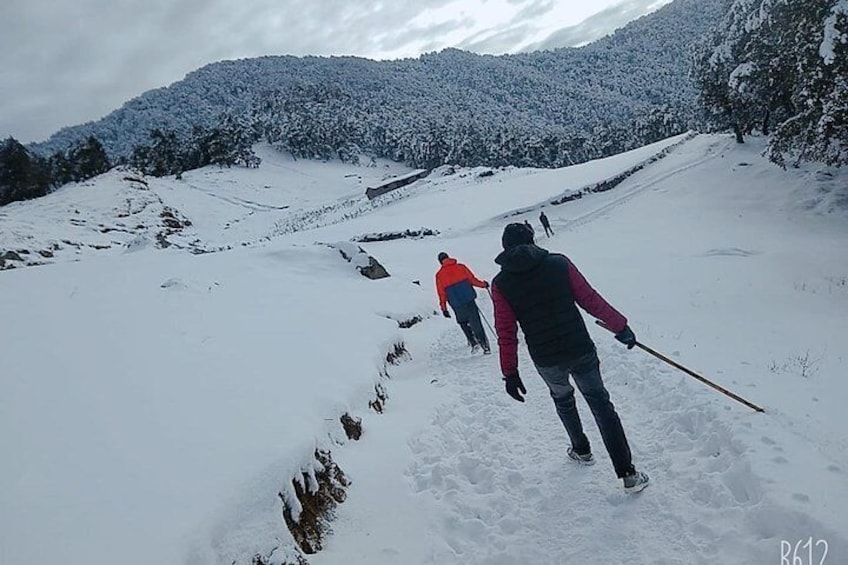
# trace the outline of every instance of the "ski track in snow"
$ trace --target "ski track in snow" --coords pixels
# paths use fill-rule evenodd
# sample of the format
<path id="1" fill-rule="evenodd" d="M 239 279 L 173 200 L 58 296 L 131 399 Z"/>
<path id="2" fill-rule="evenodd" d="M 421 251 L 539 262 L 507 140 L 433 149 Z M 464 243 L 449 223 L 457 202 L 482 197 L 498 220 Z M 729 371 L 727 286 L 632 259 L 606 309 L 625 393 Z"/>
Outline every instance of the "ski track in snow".
<path id="1" fill-rule="evenodd" d="M 426 563 L 488 564 L 635 563 L 779 563 L 780 540 L 807 532 L 828 538 L 832 555 L 845 555 L 846 541 L 808 516 L 779 506 L 765 498 L 763 486 L 745 456 L 746 446 L 735 440 L 730 426 L 721 418 L 721 411 L 740 410 L 693 392 L 693 385 L 652 359 L 612 343 L 598 343 L 603 377 L 623 422 L 638 468 L 651 475 L 652 484 L 639 495 L 626 495 L 615 475 L 589 410 L 578 393 L 578 407 L 598 462 L 594 467 L 581 467 L 566 459 L 568 440 L 545 386 L 522 349 L 520 364 L 528 402 L 520 405 L 504 393 L 495 355 L 489 357 L 469 356 L 454 327 L 433 344 L 428 363 L 438 386 L 450 387 L 454 400 L 438 407 L 429 426 L 409 441 L 414 455 L 407 474 L 416 496 L 430 508 L 434 531 L 439 532 L 444 543 L 435 545 Z M 745 418 L 763 417 L 752 413 Z"/>

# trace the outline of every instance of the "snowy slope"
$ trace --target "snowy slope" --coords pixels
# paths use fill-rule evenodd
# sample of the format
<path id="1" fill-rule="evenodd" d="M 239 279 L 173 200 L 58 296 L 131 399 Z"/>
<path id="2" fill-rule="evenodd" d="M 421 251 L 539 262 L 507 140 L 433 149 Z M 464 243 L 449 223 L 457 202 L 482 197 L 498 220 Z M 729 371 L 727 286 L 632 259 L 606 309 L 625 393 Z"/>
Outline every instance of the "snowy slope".
<path id="1" fill-rule="evenodd" d="M 256 552 L 277 564 L 296 554 L 276 493 L 291 491 L 290 479 L 310 463 L 314 447 L 329 448 L 352 482 L 324 551 L 308 557 L 309 563 L 780 563 L 781 541 L 827 540 L 827 564 L 847 560 L 848 449 L 841 401 L 846 395 L 844 344 L 848 299 L 848 221 L 845 176 L 807 170 L 782 171 L 762 161 L 757 140 L 741 148 L 724 136 L 698 136 L 610 191 L 558 206 L 545 204 L 562 193 L 613 176 L 674 142 L 584 166 L 554 171 L 504 169 L 486 177 L 473 170 L 424 180 L 384 202 L 361 208 L 362 185 L 339 166 L 297 162 L 251 171 L 207 169 L 150 187 L 150 192 L 191 221 L 164 251 L 151 245 L 131 253 L 116 245 L 77 262 L 0 272 L 0 317 L 0 342 L 6 346 L 0 381 L 0 452 L 12 454 L 1 468 L 0 550 L 3 565 L 62 559 L 66 563 L 249 563 Z M 569 254 L 597 289 L 627 315 L 639 339 L 766 408 L 766 414 L 754 413 L 636 350 L 629 352 L 593 326 L 604 375 L 630 438 L 637 465 L 651 474 L 654 485 L 637 497 L 623 496 L 592 423 L 585 423 L 600 463 L 592 468 L 571 467 L 563 456 L 567 441 L 543 385 L 522 348 L 521 371 L 529 392 L 527 405 L 516 404 L 502 390 L 496 357 L 469 356 L 455 323 L 431 315 L 435 300 L 432 284 L 438 251 L 453 253 L 485 279 L 493 277 L 504 217 L 535 221 L 542 204 L 557 234 L 539 244 Z M 77 203 L 70 192 L 4 209 L 0 246 L 11 250 L 29 234 L 42 245 L 73 231 L 64 215 Z M 440 230 L 441 236 L 363 245 L 393 276 L 376 282 L 361 277 L 334 251 L 322 245 L 361 234 L 425 226 Z M 413 359 L 391 370 L 385 414 L 368 411 L 388 346 L 403 339 Z M 80 215 L 95 225 L 112 214 L 121 198 L 105 190 L 79 194 Z M 343 441 L 337 417 L 346 410 L 362 418 L 365 434 L 357 444 Z M 195 238 L 204 249 L 233 246 L 228 252 L 194 255 L 188 245 Z M 426 319 L 406 331 L 394 321 L 418 314 Z M 491 322 L 491 303 L 484 295 L 479 304 Z"/>
<path id="2" fill-rule="evenodd" d="M 702 136 L 610 192 L 546 210 L 558 235 L 541 245 L 570 254 L 596 287 L 627 315 L 641 340 L 766 408 L 767 414 L 756 414 L 638 351 L 628 353 L 601 331 L 595 331 L 606 378 L 633 445 L 637 465 L 652 474 L 655 484 L 636 501 L 619 493 L 595 428 L 589 424 L 602 463 L 590 470 L 569 466 L 563 455 L 567 442 L 545 390 L 525 355 L 520 362 L 531 395 L 527 406 L 516 404 L 502 392 L 495 360 L 466 358 L 457 329 L 449 329 L 430 344 L 429 359 L 410 377 L 408 403 L 419 404 L 429 381 L 437 379 L 433 413 L 424 411 L 415 430 L 402 437 L 382 430 L 379 443 L 339 454 L 339 461 L 353 476 L 405 472 L 407 495 L 379 499 L 374 492 L 356 493 L 342 509 L 332 545 L 314 563 L 399 563 L 407 553 L 414 563 L 779 563 L 782 541 L 826 540 L 830 547 L 824 563 L 841 563 L 847 557 L 848 452 L 841 399 L 846 396 L 844 336 L 848 326 L 848 245 L 844 177 L 804 171 L 787 173 L 763 163 L 757 146 L 738 147 L 728 138 Z M 414 252 L 391 241 L 370 248 L 398 271 L 423 278 L 443 245 L 487 279 L 497 272 L 491 260 L 500 247 L 497 229 L 448 242 L 418 241 Z M 381 462 L 378 452 L 404 453 L 405 462 Z M 815 546 L 815 562 L 823 556 L 824 543 Z M 428 525 L 421 536 L 421 513 Z"/>
<path id="3" fill-rule="evenodd" d="M 335 206 L 340 201 L 363 200 L 366 187 L 378 184 L 386 178 L 409 172 L 409 168 L 381 159 L 375 168 L 292 159 L 263 144 L 255 150 L 263 161 L 262 167 L 254 169 L 209 167 L 186 172 L 183 179 L 143 177 L 134 172 L 115 170 L 85 182 L 70 184 L 35 202 L 19 202 L 0 208 L 0 256 L 8 250 L 17 252 L 23 261 L 6 263 L 6 268 L 28 264 L 41 264 L 81 259 L 92 254 L 122 253 L 128 248 L 137 249 L 152 246 L 177 246 L 198 253 L 221 250 L 256 242 L 272 233 L 278 223 L 285 223 L 312 207 Z"/>

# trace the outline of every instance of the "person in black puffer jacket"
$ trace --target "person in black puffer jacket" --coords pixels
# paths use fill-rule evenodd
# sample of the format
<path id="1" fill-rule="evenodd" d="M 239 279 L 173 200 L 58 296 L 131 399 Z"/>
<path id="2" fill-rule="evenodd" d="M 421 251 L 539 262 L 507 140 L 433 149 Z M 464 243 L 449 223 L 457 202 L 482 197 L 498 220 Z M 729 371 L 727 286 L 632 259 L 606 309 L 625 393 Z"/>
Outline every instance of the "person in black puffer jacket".
<path id="1" fill-rule="evenodd" d="M 571 377 L 591 408 L 617 476 L 622 479 L 626 492 L 637 492 L 648 486 L 648 476 L 634 468 L 628 443 L 621 422 L 602 380 L 595 346 L 587 330 L 578 305 L 614 331 L 618 340 L 631 348 L 636 344 L 636 339 L 624 316 L 607 303 L 589 284 L 576 267 L 566 256 L 550 252 L 533 244 L 533 233 L 523 224 L 516 223 L 506 226 L 502 238 L 503 252 L 494 260 L 502 268 L 491 284 L 496 331 L 498 338 L 501 369 L 508 394 L 522 403 L 526 390 L 518 374 L 517 341 L 517 326 L 521 327 L 533 362 L 549 389 L 559 416 L 572 442 L 567 455 L 579 463 L 591 465 L 594 459 L 576 407 Z"/>

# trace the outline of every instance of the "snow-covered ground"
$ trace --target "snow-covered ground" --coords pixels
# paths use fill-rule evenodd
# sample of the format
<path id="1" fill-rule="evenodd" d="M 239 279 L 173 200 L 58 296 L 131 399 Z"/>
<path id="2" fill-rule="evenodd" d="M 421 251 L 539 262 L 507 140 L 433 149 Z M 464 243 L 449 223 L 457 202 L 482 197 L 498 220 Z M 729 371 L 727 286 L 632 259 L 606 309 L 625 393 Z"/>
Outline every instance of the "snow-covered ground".
<path id="1" fill-rule="evenodd" d="M 0 250 L 53 250 L 53 265 L 0 271 L 0 453 L 0 563 L 249 563 L 257 552 L 269 563 L 293 562 L 297 552 L 283 520 L 281 497 L 292 499 L 292 478 L 315 467 L 313 450 L 326 448 L 352 481 L 323 551 L 306 557 L 313 565 L 347 564 L 780 563 L 788 544 L 811 563 L 848 563 L 848 424 L 842 404 L 848 395 L 845 337 L 848 333 L 848 184 L 844 173 L 806 169 L 783 171 L 763 161 L 758 139 L 739 147 L 726 136 L 697 136 L 611 190 L 558 206 L 544 205 L 564 193 L 613 176 L 682 140 L 678 138 L 610 159 L 554 171 L 511 169 L 434 175 L 368 204 L 363 191 L 389 175 L 409 172 L 399 166 L 363 168 L 289 160 L 266 152 L 259 170 L 206 168 L 175 179 L 147 179 L 147 190 L 117 171 L 41 199 L 0 208 Z M 603 295 L 626 315 L 640 340 L 767 409 L 755 413 L 638 350 L 629 351 L 593 326 L 605 378 L 632 444 L 636 465 L 652 475 L 652 487 L 631 498 L 622 494 L 585 404 L 580 406 L 600 464 L 587 468 L 567 464 L 567 440 L 545 389 L 522 348 L 521 367 L 529 402 L 520 405 L 504 394 L 495 356 L 471 356 L 455 323 L 434 315 L 436 254 L 444 249 L 490 280 L 504 223 L 536 219 L 542 204 L 557 234 L 539 245 L 568 254 Z M 362 244 L 393 276 L 368 281 L 328 245 L 364 234 L 423 228 L 438 230 L 440 236 Z M 345 411 L 363 419 L 364 435 L 357 443 L 345 439 L 338 418 Z M 191 223 L 164 235 L 171 247 L 159 249 L 164 209 Z M 402 340 L 412 358 L 385 373 L 385 354 Z M 389 392 L 384 414 L 368 410 L 378 384 Z M 404 330 L 396 323 L 419 315 L 424 321 Z M 491 302 L 481 295 L 481 309 L 491 322 Z"/>

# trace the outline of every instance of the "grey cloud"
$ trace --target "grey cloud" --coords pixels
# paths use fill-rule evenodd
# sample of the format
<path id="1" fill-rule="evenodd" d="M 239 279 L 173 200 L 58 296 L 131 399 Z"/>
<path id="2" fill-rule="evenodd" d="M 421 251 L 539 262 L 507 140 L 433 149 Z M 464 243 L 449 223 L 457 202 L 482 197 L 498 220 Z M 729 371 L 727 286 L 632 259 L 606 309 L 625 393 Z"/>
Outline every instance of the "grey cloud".
<path id="1" fill-rule="evenodd" d="M 390 33 L 380 40 L 378 44 L 381 49 L 389 51 L 394 50 L 407 44 L 414 42 L 424 42 L 424 44 L 432 44 L 436 43 L 436 39 L 458 29 L 470 27 L 471 23 L 468 19 L 445 22 L 424 27 L 417 27 L 397 30 L 395 33 Z"/>
<path id="2" fill-rule="evenodd" d="M 551 11 L 554 6 L 553 0 L 508 0 L 511 5 L 524 5 L 509 22 L 493 30 L 486 30 L 468 38 L 460 43 L 457 47 L 478 53 L 486 53 L 501 54 L 513 51 L 538 29 L 532 22 L 542 17 Z"/>
<path id="3" fill-rule="evenodd" d="M 458 44 L 459 48 L 477 53 L 482 53 L 503 54 L 511 51 L 528 36 L 528 25 L 521 25 L 509 27 L 495 32 L 488 31 L 479 33 Z"/>
<path id="4" fill-rule="evenodd" d="M 535 0 L 530 2 L 523 2 L 526 4 L 513 19 L 514 22 L 520 22 L 532 18 L 539 18 L 550 12 L 554 7 L 554 0 Z M 522 2 L 510 2 L 517 4 Z"/>
<path id="5" fill-rule="evenodd" d="M 652 7 L 657 4 L 657 0 L 627 0 L 603 10 L 585 20 L 577 25 L 561 29 L 551 34 L 543 40 L 526 47 L 522 51 L 529 51 L 578 46 L 612 33 L 629 22 L 650 12 Z"/>
<path id="6" fill-rule="evenodd" d="M 148 89 L 169 85 L 200 66 L 220 60 L 269 55 L 354 55 L 373 58 L 411 50 L 422 53 L 448 47 L 439 36 L 468 27 L 473 14 L 430 25 L 411 26 L 411 22 L 424 12 L 451 4 L 451 0 L 401 0 L 366 2 L 341 0 L 37 0 L 4 0 L 0 27 L 0 138 L 10 134 L 25 142 L 43 139 L 62 127 L 99 118 Z M 509 0 L 521 12 L 510 23 L 463 40 L 461 47 L 480 52 L 509 52 L 526 43 L 539 28 L 533 24 L 551 9 L 554 0 Z M 545 44 L 558 40 L 552 35 Z"/>
<path id="7" fill-rule="evenodd" d="M 445 5 L 449 0 L 405 0 L 364 5 L 343 0 L 303 2 L 299 0 L 75 0 L 3 0 L 3 15 L 0 19 L 0 95 L 5 102 L 0 109 L 0 138 L 10 134 L 26 142 L 45 138 L 63 126 L 99 118 L 144 91 L 172 83 L 198 67 L 219 60 L 275 54 L 307 55 L 354 54 L 371 57 L 383 50 L 386 42 L 402 46 L 403 37 L 396 33 L 424 10 Z M 423 42 L 433 38 L 439 29 L 424 29 Z"/>

